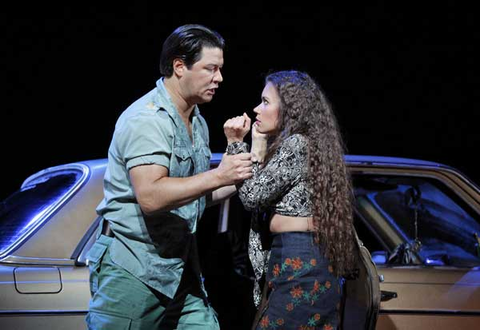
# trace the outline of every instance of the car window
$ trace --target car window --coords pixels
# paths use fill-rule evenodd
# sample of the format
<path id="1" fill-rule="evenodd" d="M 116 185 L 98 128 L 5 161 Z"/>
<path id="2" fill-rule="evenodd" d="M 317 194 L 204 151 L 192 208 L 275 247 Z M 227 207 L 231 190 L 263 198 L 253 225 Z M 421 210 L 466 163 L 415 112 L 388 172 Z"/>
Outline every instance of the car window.
<path id="1" fill-rule="evenodd" d="M 400 176 L 358 175 L 353 178 L 357 203 L 357 211 L 364 227 L 374 231 L 372 237 L 379 242 L 376 248 L 380 246 L 384 247 L 388 257 L 384 262 L 407 264 L 443 265 L 462 267 L 471 267 L 480 265 L 480 253 L 478 237 L 480 233 L 480 222 L 479 215 L 470 208 L 453 190 L 437 179 L 414 176 Z"/>
<path id="2" fill-rule="evenodd" d="M 50 215 L 54 212 L 62 200 L 65 200 L 73 190 L 80 182 L 84 175 L 83 171 L 79 169 L 64 169 L 44 173 L 44 174 L 33 178 L 25 183 L 22 188 L 11 195 L 1 203 L 0 214 L 0 257 L 6 254 L 16 246 L 21 243 L 22 239 L 37 228 L 48 219 Z"/>

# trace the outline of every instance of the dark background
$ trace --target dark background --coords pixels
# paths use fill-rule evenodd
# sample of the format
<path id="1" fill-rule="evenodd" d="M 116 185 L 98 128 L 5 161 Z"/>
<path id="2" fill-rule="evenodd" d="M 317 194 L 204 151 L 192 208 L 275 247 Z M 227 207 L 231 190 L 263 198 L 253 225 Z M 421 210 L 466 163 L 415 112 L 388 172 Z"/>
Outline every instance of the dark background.
<path id="1" fill-rule="evenodd" d="M 129 104 L 153 88 L 158 77 L 158 61 L 163 41 L 177 26 L 187 23 L 204 24 L 220 32 L 226 40 L 224 81 L 211 103 L 200 106 L 210 126 L 212 151 L 222 151 L 225 147 L 222 128 L 224 120 L 246 111 L 253 117 L 252 109 L 258 104 L 265 74 L 271 70 L 296 69 L 308 71 L 322 85 L 333 104 L 350 153 L 418 158 L 445 163 L 458 168 L 474 180 L 480 183 L 480 170 L 474 161 L 480 140 L 476 127 L 479 121 L 477 92 L 478 86 L 478 12 L 464 2 L 445 2 L 378 4 L 353 5 L 346 2 L 334 6 L 305 4 L 281 6 L 274 2 L 257 2 L 218 6 L 213 3 L 201 3 L 201 10 L 178 3 L 167 9 L 164 4 L 105 7 L 84 4 L 50 8 L 12 4 L 10 9 L 2 14 L 6 36 L 3 40 L 4 70 L 3 107 L 0 118 L 1 128 L 3 179 L 0 191 L 0 200 L 17 189 L 27 176 L 47 167 L 82 160 L 106 157 L 116 118 Z"/>
<path id="2" fill-rule="evenodd" d="M 194 8 L 183 2 L 169 5 L 159 1 L 153 5 L 103 6 L 88 4 L 52 6 L 11 3 L 0 14 L 3 29 L 6 33 L 3 43 L 4 82 L 0 123 L 3 179 L 0 185 L 0 201 L 18 188 L 26 177 L 47 167 L 83 160 L 106 157 L 116 118 L 129 104 L 153 88 L 159 76 L 158 63 L 163 41 L 177 26 L 188 23 L 200 23 L 219 31 L 226 40 L 224 79 L 212 102 L 201 106 L 202 113 L 209 123 L 212 150 L 222 152 L 226 145 L 221 127 L 226 119 L 247 111 L 252 118 L 252 110 L 259 102 L 265 74 L 272 70 L 296 69 L 307 71 L 320 83 L 333 103 L 349 153 L 416 158 L 440 162 L 456 167 L 480 184 L 480 170 L 475 161 L 480 140 L 477 127 L 480 118 L 478 99 L 475 94 L 478 89 L 478 11 L 464 1 L 370 3 L 354 4 L 347 2 L 326 5 L 295 1 L 295 5 L 281 6 L 276 2 L 258 1 L 237 5 L 203 2 Z M 212 302 L 229 330 L 249 323 L 252 316 L 251 298 L 244 293 L 251 292 L 251 283 L 238 267 L 245 264 L 246 237 L 233 237 L 248 233 L 248 223 L 236 221 L 237 228 L 210 239 L 217 226 L 215 210 L 207 210 L 201 232 L 208 257 L 201 257 L 203 274 L 209 279 L 206 283 Z M 243 208 L 238 207 L 233 214 L 245 219 Z"/>

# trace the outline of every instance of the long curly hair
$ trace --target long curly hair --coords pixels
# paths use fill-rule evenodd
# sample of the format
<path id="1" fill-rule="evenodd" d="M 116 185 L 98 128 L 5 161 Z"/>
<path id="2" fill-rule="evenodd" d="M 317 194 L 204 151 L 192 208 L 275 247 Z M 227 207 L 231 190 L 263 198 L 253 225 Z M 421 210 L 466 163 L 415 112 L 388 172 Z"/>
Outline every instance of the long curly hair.
<path id="1" fill-rule="evenodd" d="M 348 275 L 354 272 L 356 259 L 354 251 L 355 247 L 355 237 L 353 223 L 353 193 L 351 179 L 344 160 L 345 148 L 337 122 L 330 103 L 322 89 L 307 73 L 296 71 L 279 71 L 268 75 L 265 80 L 266 84 L 271 83 L 276 89 L 280 97 L 280 107 L 277 130 L 278 134 L 270 138 L 265 162 L 271 158 L 284 139 L 294 134 L 301 134 L 308 138 L 309 160 L 309 180 L 313 190 L 312 199 L 313 208 L 312 213 L 316 242 L 322 245 L 326 256 L 330 261 L 337 276 Z"/>

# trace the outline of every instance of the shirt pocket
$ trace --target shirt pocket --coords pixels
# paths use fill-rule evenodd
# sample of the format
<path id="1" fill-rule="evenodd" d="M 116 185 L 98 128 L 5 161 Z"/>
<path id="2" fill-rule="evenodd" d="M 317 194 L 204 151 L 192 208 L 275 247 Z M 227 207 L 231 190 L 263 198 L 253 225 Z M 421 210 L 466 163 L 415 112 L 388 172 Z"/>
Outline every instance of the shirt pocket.
<path id="1" fill-rule="evenodd" d="M 173 156 L 171 161 L 169 177 L 187 177 L 193 175 L 193 169 L 192 150 L 187 148 L 183 146 L 175 145 L 173 149 Z"/>
<path id="2" fill-rule="evenodd" d="M 212 154 L 209 147 L 205 146 L 201 146 L 203 147 L 200 147 L 200 155 L 199 160 L 200 164 L 200 171 L 198 172 L 203 172 L 209 170 L 210 168 L 210 162 L 212 155 Z"/>

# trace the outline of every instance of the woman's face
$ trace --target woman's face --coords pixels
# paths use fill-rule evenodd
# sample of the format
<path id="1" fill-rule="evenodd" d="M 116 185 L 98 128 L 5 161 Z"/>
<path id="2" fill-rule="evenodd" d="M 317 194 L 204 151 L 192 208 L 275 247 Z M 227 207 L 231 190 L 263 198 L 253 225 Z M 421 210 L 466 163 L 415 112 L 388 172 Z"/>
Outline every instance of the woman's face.
<path id="1" fill-rule="evenodd" d="M 259 133 L 271 135 L 276 133 L 277 131 L 280 107 L 280 98 L 276 89 L 273 84 L 269 82 L 264 88 L 261 96 L 262 100 L 260 104 L 253 110 L 257 114 L 255 124 L 256 128 Z"/>

